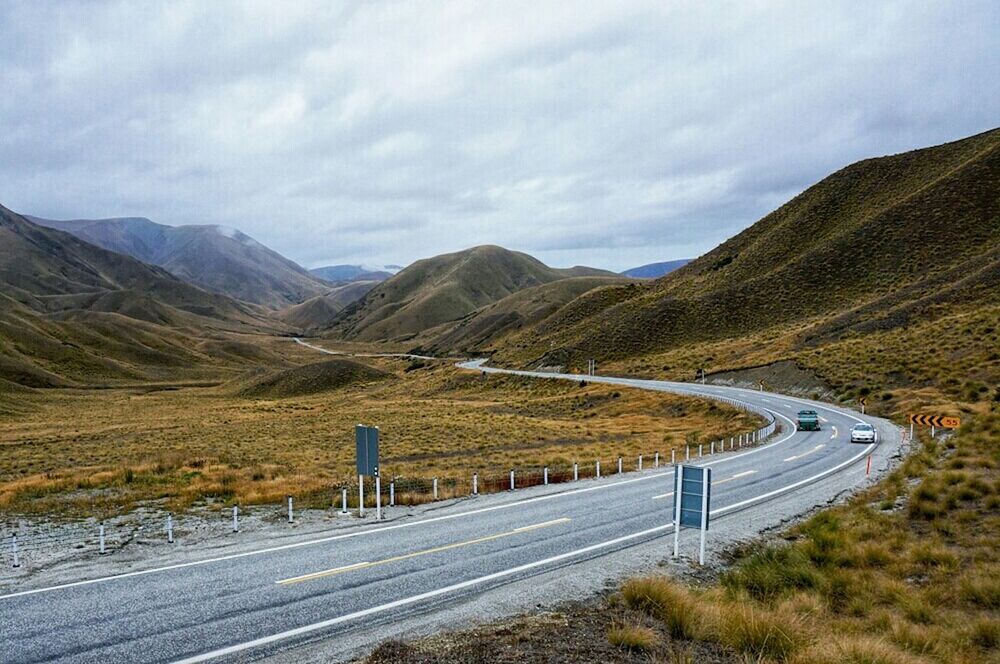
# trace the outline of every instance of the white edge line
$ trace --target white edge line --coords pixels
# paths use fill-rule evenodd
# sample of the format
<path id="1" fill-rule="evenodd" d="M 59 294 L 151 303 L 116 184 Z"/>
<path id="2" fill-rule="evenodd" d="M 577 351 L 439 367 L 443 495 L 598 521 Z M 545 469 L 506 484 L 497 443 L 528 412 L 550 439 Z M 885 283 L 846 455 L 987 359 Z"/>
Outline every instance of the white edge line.
<path id="1" fill-rule="evenodd" d="M 445 594 L 546 565 L 654 533 L 673 529 L 673 524 L 666 524 L 584 547 L 579 549 L 504 570 L 370 608 L 312 624 L 179 660 L 174 664 L 196 664 L 302 635 L 392 609 L 402 607 Z M 787 492 L 833 473 L 859 460 L 876 447 L 873 443 L 857 455 L 839 465 L 808 478 L 765 494 L 712 511 L 711 515 L 716 516 L 753 503 Z"/>

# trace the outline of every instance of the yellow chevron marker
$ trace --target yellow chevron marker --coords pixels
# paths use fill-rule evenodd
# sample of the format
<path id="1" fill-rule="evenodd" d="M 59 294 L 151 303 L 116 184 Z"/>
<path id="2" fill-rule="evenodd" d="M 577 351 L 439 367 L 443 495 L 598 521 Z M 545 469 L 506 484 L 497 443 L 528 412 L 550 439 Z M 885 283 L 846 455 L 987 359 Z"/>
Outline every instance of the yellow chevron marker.
<path id="1" fill-rule="evenodd" d="M 372 567 L 387 564 L 421 556 L 486 542 L 569 522 L 571 518 L 561 518 L 555 520 L 519 528 L 509 531 L 462 542 L 454 543 L 420 551 L 371 562 L 362 562 L 277 581 L 278 585 L 288 585 Z"/>

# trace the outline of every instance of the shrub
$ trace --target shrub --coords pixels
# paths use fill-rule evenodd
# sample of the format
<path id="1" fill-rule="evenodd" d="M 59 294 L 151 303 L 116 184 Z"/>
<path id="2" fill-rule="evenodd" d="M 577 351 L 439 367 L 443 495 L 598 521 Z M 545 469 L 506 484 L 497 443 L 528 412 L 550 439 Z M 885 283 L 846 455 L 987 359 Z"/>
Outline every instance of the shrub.
<path id="1" fill-rule="evenodd" d="M 753 553 L 736 568 L 722 575 L 722 584 L 732 592 L 744 591 L 757 599 L 770 599 L 795 590 L 811 589 L 819 585 L 820 577 L 804 554 L 793 546 L 767 546 Z"/>
<path id="2" fill-rule="evenodd" d="M 646 627 L 635 625 L 613 625 L 607 632 L 608 641 L 613 645 L 632 651 L 650 651 L 658 644 L 659 638 L 655 631 Z"/>
<path id="3" fill-rule="evenodd" d="M 749 603 L 734 604 L 722 613 L 719 628 L 719 635 L 722 643 L 740 652 L 752 655 L 759 658 L 769 658 L 781 661 L 788 659 L 805 641 L 798 618 L 785 612 L 771 611 L 756 608 Z"/>
<path id="4" fill-rule="evenodd" d="M 687 590 L 662 577 L 649 577 L 627 580 L 622 589 L 622 596 L 627 606 L 644 612 L 664 622 L 670 635 L 675 638 L 694 639 L 701 633 L 703 617 L 696 601 Z"/>

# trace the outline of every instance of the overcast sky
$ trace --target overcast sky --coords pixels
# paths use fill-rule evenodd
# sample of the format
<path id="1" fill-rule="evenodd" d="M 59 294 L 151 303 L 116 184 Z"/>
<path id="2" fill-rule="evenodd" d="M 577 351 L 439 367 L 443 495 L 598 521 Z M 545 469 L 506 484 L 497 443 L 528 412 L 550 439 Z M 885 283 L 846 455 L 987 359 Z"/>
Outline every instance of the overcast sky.
<path id="1" fill-rule="evenodd" d="M 307 267 L 333 263 L 399 263 L 489 242 L 534 254 L 553 266 L 585 264 L 614 269 L 704 253 L 827 174 L 853 161 L 956 139 L 1000 125 L 1000 2 L 762 3 L 604 2 L 292 2 L 25 2 L 0 3 L 0 203 L 20 212 L 55 218 L 142 216 L 167 224 L 210 223 L 236 227 Z"/>

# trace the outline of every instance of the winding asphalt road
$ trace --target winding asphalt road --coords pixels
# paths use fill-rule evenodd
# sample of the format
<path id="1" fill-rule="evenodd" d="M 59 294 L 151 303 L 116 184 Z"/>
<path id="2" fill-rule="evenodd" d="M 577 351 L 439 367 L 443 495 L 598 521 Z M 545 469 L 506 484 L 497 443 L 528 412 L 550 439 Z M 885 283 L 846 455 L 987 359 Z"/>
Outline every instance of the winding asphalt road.
<path id="1" fill-rule="evenodd" d="M 629 548 L 671 535 L 672 469 L 665 466 L 647 471 L 465 500 L 414 518 L 359 525 L 305 541 L 201 561 L 180 563 L 51 587 L 32 587 L 0 597 L 0 662 L 166 662 L 235 661 L 295 654 L 295 648 L 322 642 L 339 657 L 337 643 L 373 645 L 385 632 L 372 628 L 405 618 L 417 622 L 461 601 L 473 612 L 485 594 L 532 583 L 533 576 L 625 553 Z M 596 376 L 586 380 L 644 389 L 740 400 L 771 412 L 783 429 L 762 446 L 697 460 L 713 468 L 713 521 L 757 518 L 811 491 L 809 507 L 863 481 L 865 460 L 875 447 L 849 444 L 849 430 L 859 420 L 877 424 L 881 446 L 898 447 L 900 431 L 888 423 L 821 403 L 737 388 Z M 806 404 L 820 412 L 822 429 L 816 432 L 796 432 L 794 414 Z M 514 372 L 523 375 L 579 381 L 582 376 Z M 474 362 L 460 366 L 477 371 L 501 372 Z M 827 495 L 815 497 L 817 486 Z"/>

